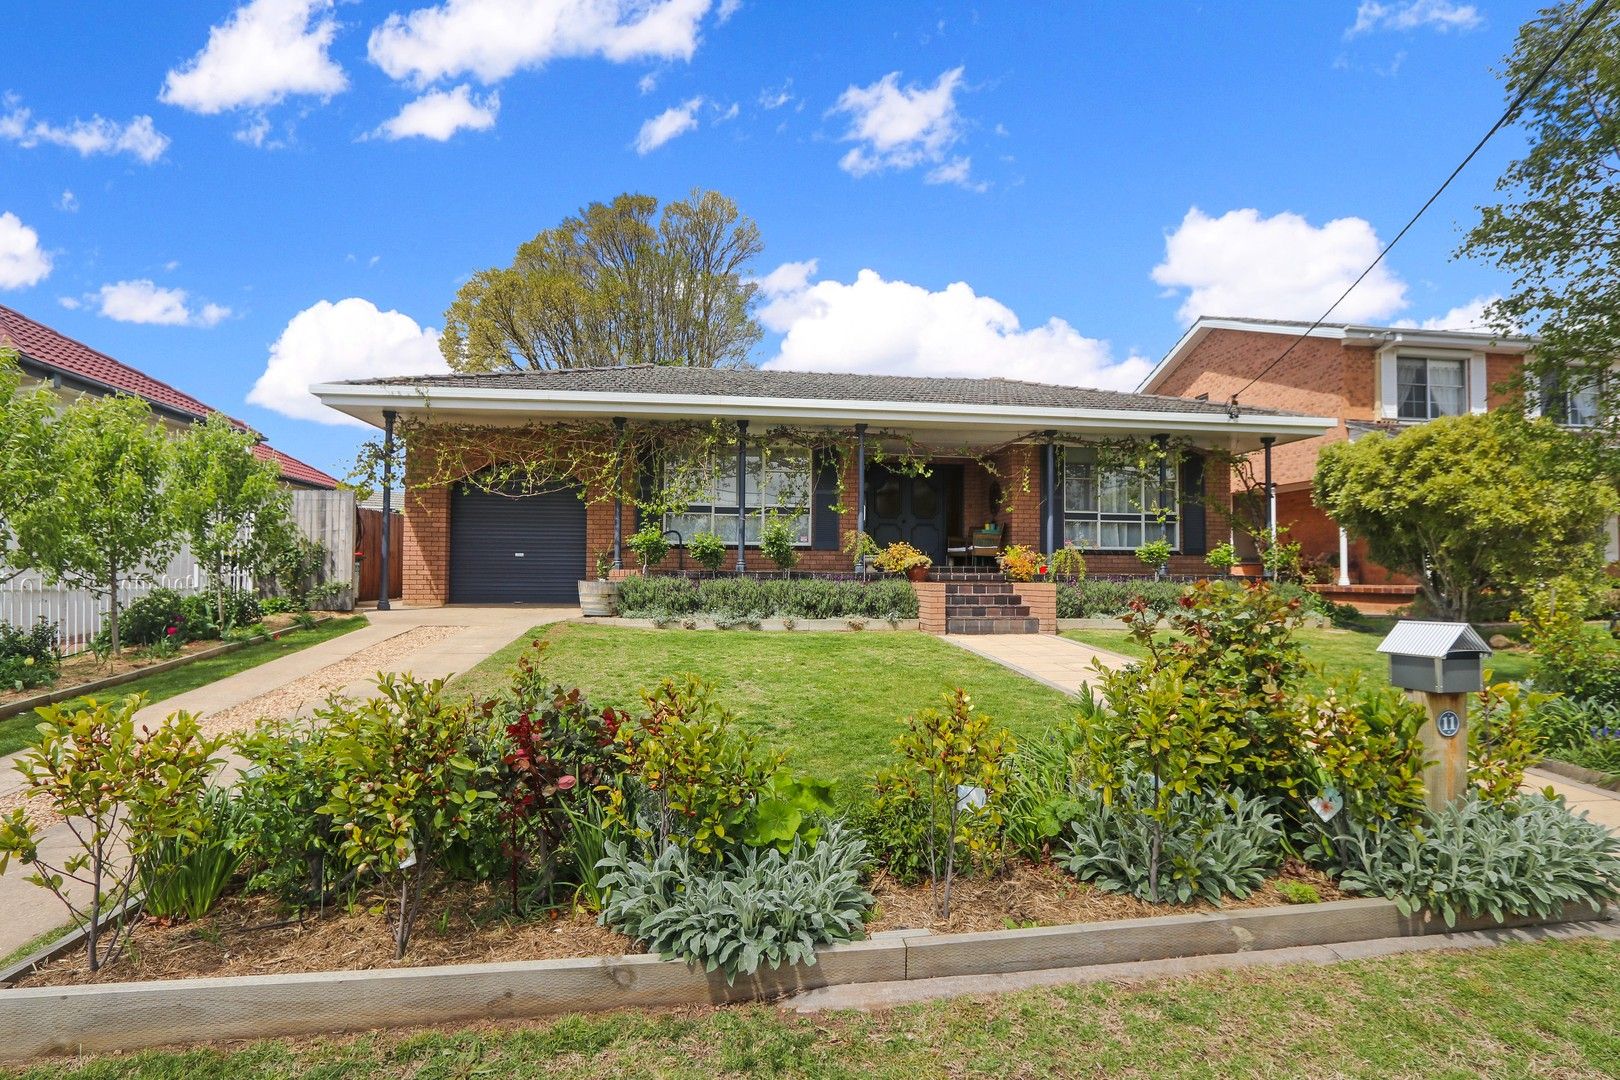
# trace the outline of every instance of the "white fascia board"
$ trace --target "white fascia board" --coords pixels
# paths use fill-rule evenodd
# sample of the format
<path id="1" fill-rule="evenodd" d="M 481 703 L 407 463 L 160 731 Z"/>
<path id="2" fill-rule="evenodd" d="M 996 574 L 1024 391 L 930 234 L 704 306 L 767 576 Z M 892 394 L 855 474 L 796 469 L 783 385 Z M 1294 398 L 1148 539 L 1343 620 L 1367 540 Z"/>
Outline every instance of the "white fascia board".
<path id="1" fill-rule="evenodd" d="M 1343 336 L 1347 343 L 1373 346 L 1470 352 L 1525 353 L 1534 348 L 1536 340 L 1528 337 L 1505 337 L 1489 333 L 1425 330 L 1417 328 L 1398 328 L 1363 326 L 1353 326 L 1346 329 Z"/>
<path id="2" fill-rule="evenodd" d="M 442 412 L 446 414 L 546 418 L 625 417 L 639 419 L 699 419 L 718 416 L 766 423 L 846 425 L 854 423 L 915 427 L 956 427 L 1115 433 L 1148 430 L 1166 433 L 1241 435 L 1275 435 L 1286 438 L 1307 438 L 1324 434 L 1337 423 L 1333 418 L 1242 414 L 1238 417 L 1180 412 L 1008 406 L 968 406 L 938 403 L 697 395 L 668 395 L 572 392 L 543 394 L 532 390 L 464 389 L 449 392 L 415 386 L 361 386 L 318 383 L 310 391 L 328 406 L 380 427 L 383 410 Z"/>
<path id="3" fill-rule="evenodd" d="M 1306 336 L 1330 339 L 1342 339 L 1346 334 L 1340 326 L 1332 325 L 1312 328 L 1309 322 L 1289 323 L 1263 323 L 1230 318 L 1201 317 L 1188 329 L 1172 348 L 1138 385 L 1137 392 L 1150 393 L 1175 366 L 1213 330 L 1225 330 L 1282 335 L 1296 337 L 1309 332 Z"/>

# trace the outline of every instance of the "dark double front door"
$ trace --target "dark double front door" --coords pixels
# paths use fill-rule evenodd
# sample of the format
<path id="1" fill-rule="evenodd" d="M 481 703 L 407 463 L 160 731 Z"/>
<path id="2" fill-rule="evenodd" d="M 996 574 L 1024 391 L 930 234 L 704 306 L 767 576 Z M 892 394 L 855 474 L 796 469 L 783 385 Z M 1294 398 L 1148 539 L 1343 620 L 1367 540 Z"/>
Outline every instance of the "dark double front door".
<path id="1" fill-rule="evenodd" d="M 866 530 L 881 547 L 898 540 L 904 540 L 929 555 L 937 565 L 945 565 L 946 559 L 948 494 L 946 487 L 949 470 L 936 468 L 927 476 L 912 476 L 892 472 L 880 465 L 868 469 L 866 481 Z"/>

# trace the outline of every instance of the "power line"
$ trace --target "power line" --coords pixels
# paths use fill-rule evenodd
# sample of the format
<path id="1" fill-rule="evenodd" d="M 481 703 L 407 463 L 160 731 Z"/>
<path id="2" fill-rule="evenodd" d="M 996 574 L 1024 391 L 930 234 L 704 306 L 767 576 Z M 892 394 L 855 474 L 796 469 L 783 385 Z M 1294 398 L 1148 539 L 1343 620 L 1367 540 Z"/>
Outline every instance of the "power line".
<path id="1" fill-rule="evenodd" d="M 1231 396 L 1231 407 L 1236 410 L 1239 396 L 1250 388 L 1285 358 L 1332 314 L 1348 296 L 1382 261 L 1389 252 L 1408 232 L 1498 131 L 1512 121 L 1525 102 L 1580 36 L 1609 4 L 1609 0 L 1596 0 L 1586 15 L 1529 84 L 1524 87 L 1503 113 L 1466 156 L 1367 267 L 1307 329 L 1292 340 L 1284 351 L 1271 361 L 1239 391 Z"/>

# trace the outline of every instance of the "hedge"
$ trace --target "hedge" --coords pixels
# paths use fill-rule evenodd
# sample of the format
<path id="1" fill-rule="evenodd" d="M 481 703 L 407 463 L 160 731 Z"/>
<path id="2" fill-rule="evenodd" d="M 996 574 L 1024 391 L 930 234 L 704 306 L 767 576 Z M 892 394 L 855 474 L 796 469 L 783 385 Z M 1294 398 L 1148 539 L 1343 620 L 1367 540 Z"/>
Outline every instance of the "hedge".
<path id="1" fill-rule="evenodd" d="M 898 578 L 876 578 L 865 581 L 812 578 L 713 577 L 697 579 L 674 575 L 630 576 L 619 583 L 618 606 L 620 615 L 633 618 L 667 618 L 689 616 L 706 616 L 727 619 L 754 618 L 834 619 L 839 618 L 916 619 L 918 600 L 908 581 Z"/>

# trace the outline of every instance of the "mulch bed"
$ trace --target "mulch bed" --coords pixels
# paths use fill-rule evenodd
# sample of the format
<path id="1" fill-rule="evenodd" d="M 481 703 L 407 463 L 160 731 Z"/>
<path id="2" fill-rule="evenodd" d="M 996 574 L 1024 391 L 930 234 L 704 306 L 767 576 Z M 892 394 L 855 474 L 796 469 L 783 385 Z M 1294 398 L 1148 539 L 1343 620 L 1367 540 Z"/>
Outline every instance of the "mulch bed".
<path id="1" fill-rule="evenodd" d="M 215 639 L 189 642 L 181 646 L 175 655 L 161 657 L 148 654 L 141 648 L 126 649 L 119 657 L 102 659 L 92 652 L 79 653 L 63 660 L 57 680 L 50 686 L 22 690 L 8 689 L 0 692 L 0 706 L 57 690 L 67 690 L 114 676 L 134 672 L 199 652 L 219 647 L 224 642 Z M 264 616 L 263 622 L 268 629 L 275 631 L 291 626 L 295 618 L 290 612 Z M 105 693 L 112 695 L 122 688 L 114 686 Z"/>
<path id="2" fill-rule="evenodd" d="M 390 904 L 379 894 L 363 898 L 351 908 L 332 908 L 293 919 L 273 900 L 263 895 L 226 897 L 210 916 L 196 923 L 165 924 L 144 918 L 120 961 L 92 976 L 80 952 L 68 954 L 18 982 L 26 987 L 167 979 L 503 962 L 640 953 L 642 946 L 596 923 L 593 915 L 576 910 L 521 921 L 504 914 L 504 894 L 489 885 L 451 882 L 434 891 L 416 925 L 405 961 L 394 961 Z M 1023 927 L 1140 918 L 1220 909 L 1201 901 L 1188 905 L 1154 904 L 1106 892 L 1081 882 L 1054 866 L 1019 862 L 997 879 L 960 879 L 954 884 L 951 921 L 936 920 L 928 883 L 904 886 L 880 870 L 869 885 L 878 902 L 867 932 L 926 927 L 937 933 L 965 933 Z M 1279 879 L 1312 883 L 1325 901 L 1346 898 L 1325 875 L 1290 860 Z M 1272 880 L 1246 900 L 1227 900 L 1227 909 L 1283 905 Z"/>

